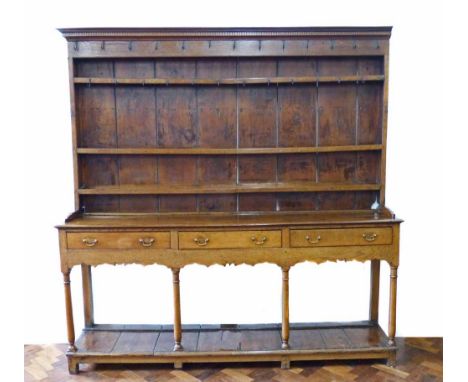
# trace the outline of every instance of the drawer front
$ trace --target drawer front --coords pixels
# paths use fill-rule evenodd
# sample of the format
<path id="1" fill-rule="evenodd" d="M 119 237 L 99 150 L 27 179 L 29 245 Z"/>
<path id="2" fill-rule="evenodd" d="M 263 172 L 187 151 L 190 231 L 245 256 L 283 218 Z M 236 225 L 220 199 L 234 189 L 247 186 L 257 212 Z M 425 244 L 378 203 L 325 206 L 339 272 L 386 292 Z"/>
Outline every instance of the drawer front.
<path id="1" fill-rule="evenodd" d="M 379 245 L 387 245 L 392 243 L 392 228 L 358 228 L 336 229 L 313 229 L 309 230 L 305 229 L 295 230 L 290 230 L 290 243 L 291 247 L 316 247 L 339 246 Z"/>
<path id="2" fill-rule="evenodd" d="M 276 248 L 281 247 L 282 243 L 281 236 L 281 231 L 271 231 L 273 230 L 263 231 L 214 231 L 208 232 L 204 231 L 184 232 L 179 232 L 179 249 L 226 249 L 249 248 Z"/>
<path id="3" fill-rule="evenodd" d="M 67 233 L 67 246 L 71 249 L 131 249 L 170 248 L 170 232 L 114 232 L 110 233 L 100 232 L 81 232 L 79 233 Z"/>

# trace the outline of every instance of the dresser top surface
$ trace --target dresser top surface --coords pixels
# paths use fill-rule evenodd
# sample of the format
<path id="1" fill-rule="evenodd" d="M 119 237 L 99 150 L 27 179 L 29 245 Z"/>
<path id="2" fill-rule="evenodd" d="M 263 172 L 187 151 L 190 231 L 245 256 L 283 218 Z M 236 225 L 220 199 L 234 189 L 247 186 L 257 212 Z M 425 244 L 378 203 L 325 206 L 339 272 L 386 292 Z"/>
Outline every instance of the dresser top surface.
<path id="1" fill-rule="evenodd" d="M 389 210 L 385 208 L 376 216 L 372 210 L 348 211 L 328 211 L 268 213 L 211 213 L 199 214 L 191 213 L 141 214 L 74 214 L 63 224 L 56 227 L 58 228 L 75 229 L 98 228 L 193 228 L 197 229 L 231 227 L 241 227 L 245 228 L 252 227 L 317 225 L 318 226 L 354 224 L 359 225 L 390 224 L 403 222 Z"/>

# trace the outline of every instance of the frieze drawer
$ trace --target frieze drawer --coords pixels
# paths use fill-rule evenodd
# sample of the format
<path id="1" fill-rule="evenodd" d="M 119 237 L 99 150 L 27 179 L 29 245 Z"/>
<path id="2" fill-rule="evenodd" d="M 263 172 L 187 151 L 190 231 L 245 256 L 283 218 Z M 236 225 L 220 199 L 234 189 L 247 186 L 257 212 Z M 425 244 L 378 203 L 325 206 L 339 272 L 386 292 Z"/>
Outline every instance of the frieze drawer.
<path id="1" fill-rule="evenodd" d="M 170 232 L 153 232 L 143 231 L 141 232 L 91 232 L 67 233 L 67 247 L 70 249 L 142 249 L 157 248 L 161 249 L 166 248 L 170 248 Z"/>
<path id="2" fill-rule="evenodd" d="M 290 243 L 291 247 L 315 247 L 338 246 L 382 245 L 387 245 L 392 244 L 392 228 L 388 227 L 389 228 L 359 228 L 337 229 L 306 229 L 290 230 Z"/>
<path id="3" fill-rule="evenodd" d="M 251 230 L 247 231 L 208 231 L 179 232 L 179 249 L 225 249 L 248 248 L 276 248 L 281 247 L 282 243 L 281 234 L 281 230 L 266 230 L 264 231 Z"/>

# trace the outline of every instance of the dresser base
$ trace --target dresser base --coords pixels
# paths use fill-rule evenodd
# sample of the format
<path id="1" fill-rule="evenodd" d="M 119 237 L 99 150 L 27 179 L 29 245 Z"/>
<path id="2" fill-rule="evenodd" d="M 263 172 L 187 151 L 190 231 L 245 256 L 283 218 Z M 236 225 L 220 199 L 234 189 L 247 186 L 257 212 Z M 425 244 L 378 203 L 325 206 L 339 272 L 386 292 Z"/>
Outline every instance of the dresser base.
<path id="1" fill-rule="evenodd" d="M 397 347 L 388 345 L 388 338 L 378 325 L 370 321 L 348 323 L 331 323 L 315 324 L 303 323 L 291 324 L 289 342 L 290 350 L 281 350 L 281 324 L 241 325 L 183 325 L 182 351 L 173 351 L 174 342 L 172 326 L 150 325 L 96 325 L 85 329 L 76 344 L 78 351 L 67 353 L 71 373 L 78 372 L 78 363 L 173 363 L 175 368 L 181 368 L 184 363 L 237 362 L 279 361 L 283 368 L 288 368 L 291 361 L 324 360 L 385 359 L 393 363 Z"/>

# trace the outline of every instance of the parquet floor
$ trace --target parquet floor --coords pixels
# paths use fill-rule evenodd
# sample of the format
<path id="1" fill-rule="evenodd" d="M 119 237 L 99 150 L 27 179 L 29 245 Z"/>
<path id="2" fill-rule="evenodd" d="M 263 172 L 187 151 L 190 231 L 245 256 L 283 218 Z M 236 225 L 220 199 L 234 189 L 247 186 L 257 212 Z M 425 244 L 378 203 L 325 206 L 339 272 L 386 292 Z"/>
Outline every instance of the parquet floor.
<path id="1" fill-rule="evenodd" d="M 278 363 L 218 364 L 204 364 L 184 365 L 183 370 L 176 370 L 170 365 L 97 365 L 80 365 L 80 375 L 72 376 L 68 374 L 67 363 L 64 353 L 67 345 L 25 345 L 25 382 L 42 381 L 58 382 L 73 381 L 126 381 L 145 382 L 149 381 L 172 382 L 186 381 L 191 382 L 205 381 L 210 382 L 256 382 L 265 381 L 282 382 L 305 381 L 328 382 L 368 381 L 373 382 L 396 382 L 400 381 L 423 382 L 442 381 L 443 365 L 443 342 L 441 338 L 400 338 L 396 340 L 399 347 L 396 369 L 388 367 L 383 363 L 376 363 L 371 361 L 359 362 L 292 362 L 290 370 L 281 370 Z"/>

